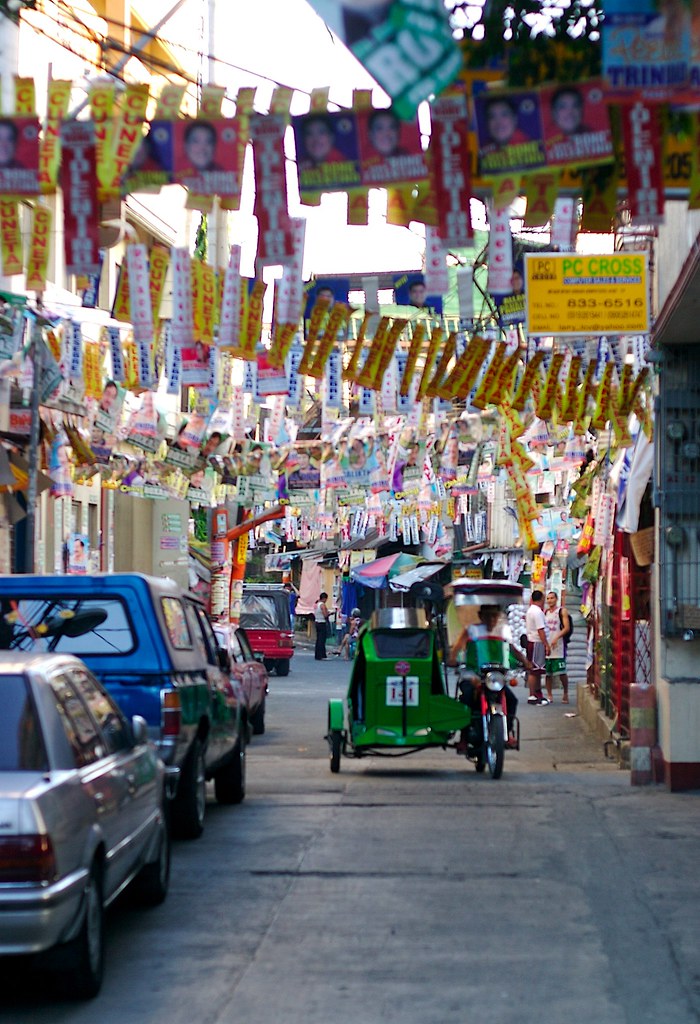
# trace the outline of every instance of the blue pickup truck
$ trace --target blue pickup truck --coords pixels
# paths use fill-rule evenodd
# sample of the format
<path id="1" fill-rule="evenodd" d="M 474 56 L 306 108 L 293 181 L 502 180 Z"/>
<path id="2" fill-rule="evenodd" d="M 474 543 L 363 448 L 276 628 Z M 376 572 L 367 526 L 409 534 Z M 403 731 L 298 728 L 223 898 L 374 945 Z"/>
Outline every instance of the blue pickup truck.
<path id="1" fill-rule="evenodd" d="M 132 573 L 117 573 L 86 576 L 0 576 L 0 649 L 71 653 L 81 658 L 109 691 L 127 716 L 143 715 L 173 782 L 172 822 L 175 834 L 193 839 L 202 833 L 206 806 L 206 780 L 213 779 L 217 801 L 227 804 L 239 803 L 245 797 L 245 703 L 238 684 L 229 674 L 228 653 L 220 649 L 203 604 L 171 580 Z"/>

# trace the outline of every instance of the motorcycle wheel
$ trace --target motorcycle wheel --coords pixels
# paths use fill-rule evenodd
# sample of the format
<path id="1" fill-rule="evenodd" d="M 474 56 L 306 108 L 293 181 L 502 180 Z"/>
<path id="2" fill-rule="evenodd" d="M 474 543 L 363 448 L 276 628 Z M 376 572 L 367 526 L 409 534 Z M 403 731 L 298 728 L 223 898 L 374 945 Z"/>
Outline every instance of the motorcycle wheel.
<path id="1" fill-rule="evenodd" d="M 505 725 L 505 718 L 498 714 L 490 717 L 488 725 L 488 741 L 486 745 L 486 758 L 492 779 L 499 779 L 502 774 L 504 763 L 505 739 L 504 735 Z"/>

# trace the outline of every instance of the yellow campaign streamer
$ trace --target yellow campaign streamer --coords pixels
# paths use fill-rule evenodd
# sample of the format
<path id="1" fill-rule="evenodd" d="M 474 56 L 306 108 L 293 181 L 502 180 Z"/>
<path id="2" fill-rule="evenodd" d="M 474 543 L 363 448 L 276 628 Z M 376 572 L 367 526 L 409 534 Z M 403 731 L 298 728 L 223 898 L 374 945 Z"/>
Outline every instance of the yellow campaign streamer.
<path id="1" fill-rule="evenodd" d="M 430 397 L 438 397 L 440 385 L 446 377 L 448 366 L 455 353 L 456 345 L 456 332 L 451 332 L 446 343 L 437 365 L 434 375 L 427 388 L 426 395 Z"/>
<path id="2" fill-rule="evenodd" d="M 130 293 L 127 261 L 125 256 L 120 267 L 112 313 L 113 318 L 125 322 L 130 322 L 131 311 L 130 310 Z"/>
<path id="3" fill-rule="evenodd" d="M 546 421 L 550 419 L 551 417 L 559 382 L 559 376 L 564 359 L 564 353 L 560 352 L 552 355 L 551 360 L 546 379 L 544 388 L 536 407 L 536 413 L 539 418 Z"/>
<path id="4" fill-rule="evenodd" d="M 15 92 L 15 113 L 19 116 L 36 115 L 36 95 L 34 79 L 15 76 L 14 80 Z"/>
<path id="5" fill-rule="evenodd" d="M 520 361 L 520 353 L 517 348 L 504 362 L 489 396 L 491 402 L 496 405 L 499 405 L 506 400 L 512 398 L 512 393 L 518 365 Z"/>
<path id="6" fill-rule="evenodd" d="M 367 328 L 371 319 L 374 314 L 370 311 L 364 314 L 362 322 L 359 329 L 358 334 L 352 354 L 347 366 L 344 370 L 342 376 L 344 381 L 350 381 L 354 380 L 362 353 Z"/>
<path id="7" fill-rule="evenodd" d="M 99 186 L 97 197 L 101 200 L 110 194 L 110 187 L 114 177 L 113 138 L 113 117 L 116 86 L 114 82 L 94 82 L 89 89 L 90 108 L 95 134 L 97 174 Z"/>
<path id="8" fill-rule="evenodd" d="M 522 195 L 522 175 L 503 174 L 492 180 L 492 193 L 495 210 L 500 211 L 509 207 L 516 197 Z"/>
<path id="9" fill-rule="evenodd" d="M 389 317 L 382 317 L 375 331 L 373 339 L 366 359 L 361 371 L 357 377 L 357 383 L 364 387 L 371 388 L 378 368 L 382 349 L 390 327 L 391 321 Z"/>
<path id="10" fill-rule="evenodd" d="M 60 127 L 67 114 L 73 82 L 64 80 L 53 80 L 48 83 L 47 102 L 47 118 L 39 145 L 39 177 L 41 192 L 46 194 L 55 192 L 61 152 Z"/>
<path id="11" fill-rule="evenodd" d="M 462 398 L 467 396 L 471 390 L 477 378 L 480 369 L 488 353 L 491 344 L 489 340 L 479 335 L 475 335 L 471 340 L 464 354 L 464 364 L 460 367 L 455 367 L 443 391 L 447 390 L 449 398 Z"/>
<path id="12" fill-rule="evenodd" d="M 336 302 L 332 309 L 317 351 L 308 371 L 308 375 L 318 379 L 322 378 L 325 365 L 329 357 L 336 340 L 338 333 L 347 322 L 351 314 L 351 306 L 341 302 Z"/>
<path id="13" fill-rule="evenodd" d="M 53 218 L 51 209 L 43 206 L 35 206 L 33 213 L 33 218 L 26 272 L 26 289 L 41 292 L 46 288 L 47 271 L 50 248 Z"/>
<path id="14" fill-rule="evenodd" d="M 101 368 L 100 345 L 96 342 L 85 342 L 83 345 L 83 380 L 85 389 L 85 393 L 88 397 L 98 400 L 101 398 L 103 389 Z"/>
<path id="15" fill-rule="evenodd" d="M 267 284 L 262 280 L 256 279 L 250 294 L 248 306 L 248 313 L 245 337 L 245 343 L 242 349 L 242 358 L 249 360 L 254 359 L 256 346 L 261 337 L 262 330 L 263 302 Z"/>
<path id="16" fill-rule="evenodd" d="M 497 380 L 502 368 L 507 345 L 503 342 L 499 342 L 496 347 L 489 365 L 485 371 L 481 382 L 472 400 L 472 405 L 478 409 L 483 410 L 488 403 L 490 394 Z"/>
<path id="17" fill-rule="evenodd" d="M 2 250 L 2 266 L 3 274 L 7 276 L 23 273 L 23 258 L 22 243 L 17 202 L 12 200 L 0 200 L 0 230 Z"/>
<path id="18" fill-rule="evenodd" d="M 538 351 L 533 356 L 527 365 L 518 387 L 512 404 L 512 408 L 520 413 L 524 410 L 527 400 L 533 388 L 533 385 L 539 376 L 539 368 L 544 359 L 544 352 Z"/>
<path id="19" fill-rule="evenodd" d="M 421 322 L 415 326 L 410 345 L 407 360 L 400 385 L 400 395 L 407 398 L 409 395 L 417 360 L 421 350 L 426 333 L 426 327 L 425 323 Z"/>
<path id="20" fill-rule="evenodd" d="M 273 342 L 267 356 L 267 360 L 269 365 L 275 368 L 280 368 L 284 366 L 284 363 L 293 342 L 297 329 L 297 324 L 294 322 L 290 323 L 276 323 Z"/>
<path id="21" fill-rule="evenodd" d="M 122 103 L 114 130 L 113 168 L 114 174 L 108 190 L 111 195 L 120 195 L 120 180 L 131 163 L 143 139 L 142 128 L 146 116 L 149 97 L 149 89 L 147 84 L 139 83 L 129 83 L 126 88 Z"/>
<path id="22" fill-rule="evenodd" d="M 170 261 L 170 251 L 162 246 L 154 246 L 151 250 L 149 256 L 149 285 L 155 337 L 157 338 L 160 318 L 160 309 L 167 272 Z"/>
<path id="23" fill-rule="evenodd" d="M 201 263 L 201 279 L 202 299 L 201 303 L 202 313 L 202 332 L 200 340 L 207 344 L 212 344 L 214 339 L 214 320 L 216 284 L 214 267 L 210 264 Z"/>
<path id="24" fill-rule="evenodd" d="M 137 347 L 133 340 L 129 340 L 123 344 L 124 370 L 124 385 L 127 390 L 132 390 L 140 385 L 139 371 L 139 357 Z"/>
<path id="25" fill-rule="evenodd" d="M 427 389 L 440 346 L 444 337 L 444 330 L 439 327 L 434 329 L 433 333 L 430 339 L 424 365 L 423 371 L 418 388 L 417 399 L 420 401 L 425 397 Z"/>
<path id="26" fill-rule="evenodd" d="M 181 104 L 185 94 L 186 86 L 177 84 L 165 84 L 160 93 L 158 100 L 154 120 L 176 120 L 179 116 Z"/>
<path id="27" fill-rule="evenodd" d="M 623 392 L 622 386 L 620 389 L 619 402 L 619 411 L 624 415 L 628 415 L 634 407 L 638 395 L 645 384 L 649 374 L 648 367 L 643 368 L 634 380 L 631 379 L 632 368 L 630 366 L 630 377 L 627 389 Z M 627 363 L 624 368 L 627 369 Z"/>
<path id="28" fill-rule="evenodd" d="M 304 375 L 308 373 L 308 369 L 313 360 L 314 350 L 316 342 L 324 321 L 327 317 L 330 305 L 330 300 L 323 298 L 315 302 L 311 312 L 304 351 L 297 371 L 300 375 Z"/>
<path id="29" fill-rule="evenodd" d="M 393 321 L 380 352 L 378 368 L 373 378 L 371 386 L 372 390 L 381 390 L 383 379 L 391 361 L 400 336 L 409 321 L 398 318 Z"/>
<path id="30" fill-rule="evenodd" d="M 547 171 L 529 174 L 525 178 L 525 193 L 527 205 L 523 223 L 523 227 L 541 227 L 547 224 L 552 218 L 555 203 L 559 190 L 560 176 L 558 172 Z"/>
<path id="31" fill-rule="evenodd" d="M 592 360 L 587 364 L 583 382 L 579 391 L 579 397 L 577 413 L 577 420 L 580 421 L 586 419 L 589 399 L 595 395 L 595 390 L 594 379 L 596 367 L 596 361 Z"/>
<path id="32" fill-rule="evenodd" d="M 582 358 L 579 356 L 573 356 L 569 368 L 562 398 L 559 404 L 559 411 L 563 420 L 574 420 L 577 415 L 577 402 L 580 370 L 582 365 Z"/>
<path id="33" fill-rule="evenodd" d="M 195 258 L 191 260 L 190 269 L 191 293 L 194 336 L 195 340 L 203 340 L 202 336 L 203 332 L 203 295 L 202 274 L 203 262 L 199 259 Z"/>
<path id="34" fill-rule="evenodd" d="M 600 430 L 604 429 L 610 417 L 610 403 L 614 366 L 614 362 L 607 362 L 605 366 L 597 391 L 594 411 L 592 419 L 592 424 L 595 428 Z"/>
<path id="35" fill-rule="evenodd" d="M 239 165 L 243 166 L 246 148 L 250 135 L 250 118 L 254 108 L 254 101 L 256 90 L 253 86 L 238 89 L 236 101 L 236 112 L 233 122 L 235 127 L 237 144 L 239 151 Z M 232 197 L 220 197 L 220 205 L 222 209 L 233 211 L 238 210 L 240 205 L 240 193 Z"/>

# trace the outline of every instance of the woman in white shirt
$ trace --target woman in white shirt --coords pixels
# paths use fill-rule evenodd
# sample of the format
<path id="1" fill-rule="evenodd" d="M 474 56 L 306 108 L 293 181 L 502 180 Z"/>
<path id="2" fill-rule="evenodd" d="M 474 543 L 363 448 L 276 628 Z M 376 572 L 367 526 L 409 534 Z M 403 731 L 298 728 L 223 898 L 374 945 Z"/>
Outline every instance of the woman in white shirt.
<path id="1" fill-rule="evenodd" d="M 328 597 L 327 593 L 323 592 L 315 606 L 314 615 L 316 633 L 315 648 L 315 660 L 324 660 L 327 658 L 326 649 L 326 641 L 328 633 L 328 621 L 330 613 L 326 603 Z"/>

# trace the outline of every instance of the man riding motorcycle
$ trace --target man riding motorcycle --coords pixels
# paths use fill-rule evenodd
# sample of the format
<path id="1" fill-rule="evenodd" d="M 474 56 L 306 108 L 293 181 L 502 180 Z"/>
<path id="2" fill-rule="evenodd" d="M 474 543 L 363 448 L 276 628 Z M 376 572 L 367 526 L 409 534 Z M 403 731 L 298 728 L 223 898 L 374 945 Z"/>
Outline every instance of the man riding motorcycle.
<path id="1" fill-rule="evenodd" d="M 479 713 L 479 693 L 481 685 L 479 658 L 477 654 L 477 641 L 494 640 L 494 655 L 503 662 L 505 643 L 511 659 L 513 658 L 525 669 L 529 669 L 531 664 L 522 651 L 513 644 L 511 631 L 507 623 L 499 622 L 501 615 L 500 605 L 481 605 L 479 612 L 479 623 L 464 628 L 450 650 L 449 665 L 457 665 L 461 660 L 458 655 L 464 651 L 464 664 L 467 671 L 461 682 L 470 684 L 462 687 L 462 700 L 469 705 L 475 718 Z M 518 742 L 514 730 L 514 722 L 517 711 L 518 699 L 507 684 L 504 689 L 505 694 L 508 734 L 507 746 L 517 748 Z M 456 749 L 461 755 L 467 751 L 468 729 L 463 729 Z M 509 668 L 509 664 L 502 667 Z"/>

